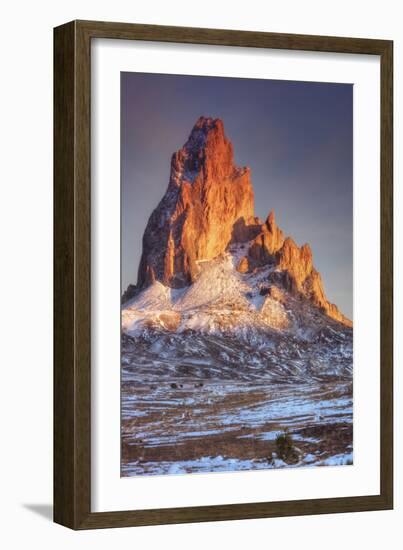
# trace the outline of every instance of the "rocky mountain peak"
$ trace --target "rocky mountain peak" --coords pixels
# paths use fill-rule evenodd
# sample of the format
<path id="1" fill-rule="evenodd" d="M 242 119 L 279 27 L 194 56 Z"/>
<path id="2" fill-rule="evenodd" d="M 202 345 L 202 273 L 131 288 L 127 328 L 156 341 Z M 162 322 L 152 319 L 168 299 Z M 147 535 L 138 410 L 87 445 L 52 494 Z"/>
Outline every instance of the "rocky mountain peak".
<path id="1" fill-rule="evenodd" d="M 283 295 L 284 291 L 305 300 L 331 318 L 351 327 L 351 322 L 342 315 L 335 305 L 330 303 L 326 298 L 321 277 L 314 267 L 311 247 L 307 244 L 299 247 L 291 237 L 286 237 L 276 223 L 275 210 L 271 210 L 264 222 L 254 215 L 254 199 L 249 167 L 236 167 L 232 144 L 225 134 L 223 122 L 219 119 L 201 116 L 197 121 L 183 147 L 173 154 L 168 188 L 160 203 L 151 215 L 143 237 L 143 251 L 139 269 L 137 289 L 143 289 L 157 282 L 171 288 L 181 288 L 191 285 L 198 278 L 202 262 L 210 261 L 226 253 L 231 247 L 240 245 L 245 254 L 237 260 L 236 268 L 241 277 L 259 271 L 267 272 L 267 282 L 271 297 Z"/>
<path id="2" fill-rule="evenodd" d="M 266 224 L 269 230 L 273 232 L 273 231 L 276 226 L 275 213 L 273 208 L 269 213 L 267 218 L 266 220 Z"/>
<path id="3" fill-rule="evenodd" d="M 225 136 L 223 123 L 219 118 L 215 119 L 211 117 L 200 116 L 196 122 L 184 146 L 186 150 L 198 152 L 205 148 L 209 140 L 213 139 L 213 134 L 217 140 L 223 142 L 227 141 Z"/>
<path id="4" fill-rule="evenodd" d="M 182 148 L 173 154 L 171 164 L 171 172 L 170 183 L 178 187 L 184 182 L 194 183 L 198 177 L 214 178 L 217 180 L 231 177 L 241 170 L 234 165 L 233 147 L 231 143 L 225 135 L 223 123 L 220 119 L 215 119 L 203 116 L 198 119 L 191 132 L 186 142 Z"/>
<path id="5" fill-rule="evenodd" d="M 253 190 L 250 178 L 250 169 L 235 166 L 232 144 L 226 136 L 222 120 L 208 117 L 200 117 L 193 128 L 184 146 L 172 156 L 170 178 L 167 192 L 151 216 L 143 237 L 143 252 L 139 269 L 138 284 L 140 288 L 148 286 L 152 280 L 157 280 L 171 287 L 178 288 L 189 285 L 199 273 L 198 261 L 209 260 L 224 252 L 232 238 L 234 224 L 240 219 L 248 220 L 253 216 L 254 206 Z"/>

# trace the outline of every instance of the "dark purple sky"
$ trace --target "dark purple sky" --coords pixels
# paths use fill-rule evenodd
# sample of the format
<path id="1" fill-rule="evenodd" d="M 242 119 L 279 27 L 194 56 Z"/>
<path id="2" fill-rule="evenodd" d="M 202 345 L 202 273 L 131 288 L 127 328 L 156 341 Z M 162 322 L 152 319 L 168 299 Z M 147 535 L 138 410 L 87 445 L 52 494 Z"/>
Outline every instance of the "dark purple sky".
<path id="1" fill-rule="evenodd" d="M 122 131 L 121 159 L 122 179 L 122 289 L 135 282 L 141 253 L 141 239 L 150 214 L 164 194 L 168 183 L 171 155 L 184 144 L 199 115 L 222 118 L 226 134 L 233 144 L 236 164 L 251 166 L 255 200 L 255 214 L 263 218 L 274 208 L 278 225 L 300 245 L 308 241 L 313 251 L 315 265 L 322 275 L 328 299 L 336 303 L 347 316 L 352 317 L 352 272 L 353 266 L 352 229 L 353 189 L 352 173 L 353 131 L 352 123 L 353 87 L 349 84 L 340 84 L 133 73 L 122 73 L 121 83 L 122 99 L 121 117 Z"/>

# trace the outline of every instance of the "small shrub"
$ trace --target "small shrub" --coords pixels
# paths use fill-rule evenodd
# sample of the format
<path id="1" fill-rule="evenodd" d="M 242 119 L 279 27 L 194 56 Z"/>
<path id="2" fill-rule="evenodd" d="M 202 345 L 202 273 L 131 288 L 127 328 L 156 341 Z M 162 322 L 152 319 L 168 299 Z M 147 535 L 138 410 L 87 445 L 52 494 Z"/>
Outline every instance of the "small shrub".
<path id="1" fill-rule="evenodd" d="M 269 465 L 274 466 L 275 464 L 275 454 L 272 453 L 268 456 L 267 460 Z"/>
<path id="2" fill-rule="evenodd" d="M 276 444 L 277 456 L 282 460 L 288 464 L 292 464 L 298 462 L 299 456 L 297 451 L 293 443 L 291 434 L 285 429 L 284 432 L 277 434 L 276 439 Z"/>

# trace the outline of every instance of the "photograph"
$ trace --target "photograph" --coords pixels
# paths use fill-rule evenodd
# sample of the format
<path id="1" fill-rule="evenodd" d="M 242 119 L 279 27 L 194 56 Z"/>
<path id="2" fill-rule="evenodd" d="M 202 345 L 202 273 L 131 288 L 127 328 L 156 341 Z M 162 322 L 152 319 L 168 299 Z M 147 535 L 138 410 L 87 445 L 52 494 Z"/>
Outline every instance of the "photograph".
<path id="1" fill-rule="evenodd" d="M 353 465 L 353 84 L 339 83 L 121 72 L 121 300 L 121 477 L 226 472 Z"/>
<path id="2" fill-rule="evenodd" d="M 141 550 L 242 550 L 261 543 L 284 550 L 390 549 L 402 534 L 403 515 L 402 437 L 396 437 L 396 419 L 403 418 L 403 391 L 399 366 L 403 359 L 403 293 L 398 286 L 403 279 L 403 224 L 400 219 L 403 185 L 393 185 L 403 139 L 401 110 L 394 100 L 403 87 L 403 45 L 399 4 L 387 0 L 374 9 L 368 2 L 342 0 L 335 10 L 319 9 L 315 0 L 269 3 L 181 2 L 47 2 L 45 8 L 24 0 L 3 5 L 3 72 L 1 125 L 4 133 L 2 223 L 2 330 L 1 361 L 6 378 L 2 385 L 2 536 L 4 550 L 30 549 L 36 540 L 43 550 L 125 549 L 135 545 Z"/>

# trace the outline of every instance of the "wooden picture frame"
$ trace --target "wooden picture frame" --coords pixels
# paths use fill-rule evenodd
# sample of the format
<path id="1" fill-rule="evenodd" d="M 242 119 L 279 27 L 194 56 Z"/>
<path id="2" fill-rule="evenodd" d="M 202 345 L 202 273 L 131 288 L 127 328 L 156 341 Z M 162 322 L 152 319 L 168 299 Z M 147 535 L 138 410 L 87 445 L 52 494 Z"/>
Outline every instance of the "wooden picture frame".
<path id="1" fill-rule="evenodd" d="M 393 294 L 393 237 L 392 233 L 393 179 L 393 41 L 300 35 L 85 21 L 73 21 L 54 29 L 54 363 L 54 521 L 73 529 L 86 529 L 271 517 L 391 509 L 393 505 Z M 380 494 L 351 497 L 158 509 L 117 511 L 92 513 L 90 500 L 91 460 L 91 390 L 90 358 L 91 354 L 90 227 L 91 216 L 90 171 L 90 123 L 91 39 L 99 38 L 280 49 L 363 54 L 381 56 L 381 272 L 381 391 Z"/>

